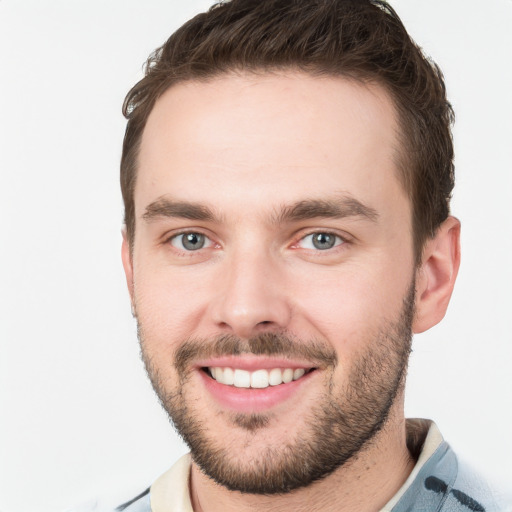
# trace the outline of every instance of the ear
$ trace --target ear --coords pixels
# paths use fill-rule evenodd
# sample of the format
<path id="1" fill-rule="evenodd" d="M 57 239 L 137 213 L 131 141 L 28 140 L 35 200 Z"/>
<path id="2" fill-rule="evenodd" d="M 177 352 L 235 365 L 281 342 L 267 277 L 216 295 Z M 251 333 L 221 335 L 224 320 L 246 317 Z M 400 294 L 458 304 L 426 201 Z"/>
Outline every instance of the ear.
<path id="1" fill-rule="evenodd" d="M 134 310 L 134 295 L 133 272 L 133 268 L 132 255 L 130 249 L 130 245 L 127 234 L 126 227 L 127 226 L 123 226 L 122 233 L 123 238 L 121 251 L 122 261 L 126 279 L 128 289 L 132 306 L 132 313 Z"/>
<path id="2" fill-rule="evenodd" d="M 460 221 L 454 217 L 449 216 L 439 227 L 434 238 L 428 240 L 424 248 L 421 265 L 417 271 L 416 280 L 416 307 L 413 328 L 413 333 L 419 333 L 427 330 L 441 321 L 446 312 L 456 279 L 460 263 Z"/>

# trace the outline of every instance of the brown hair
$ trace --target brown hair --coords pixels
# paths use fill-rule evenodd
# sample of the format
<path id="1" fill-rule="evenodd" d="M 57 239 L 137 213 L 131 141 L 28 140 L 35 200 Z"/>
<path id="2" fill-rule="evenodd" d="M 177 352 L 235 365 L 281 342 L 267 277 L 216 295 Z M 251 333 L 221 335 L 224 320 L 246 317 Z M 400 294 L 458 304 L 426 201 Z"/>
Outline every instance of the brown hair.
<path id="1" fill-rule="evenodd" d="M 128 118 L 121 162 L 121 183 L 128 239 L 133 243 L 135 228 L 134 193 L 139 148 L 146 121 L 157 99 L 172 85 L 182 81 L 208 79 L 230 71 L 264 72 L 268 70 L 298 70 L 315 75 L 341 76 L 366 82 L 375 82 L 384 87 L 392 98 L 397 109 L 401 131 L 400 138 L 399 177 L 412 202 L 414 247 L 418 264 L 424 242 L 433 235 L 449 213 L 449 202 L 454 183 L 453 148 L 450 127 L 453 121 L 453 111 L 447 100 L 443 76 L 437 65 L 425 57 L 409 36 L 395 11 L 383 0 L 233 0 L 217 4 L 187 22 L 147 59 L 145 77 L 130 90 L 124 102 L 123 113 Z"/>

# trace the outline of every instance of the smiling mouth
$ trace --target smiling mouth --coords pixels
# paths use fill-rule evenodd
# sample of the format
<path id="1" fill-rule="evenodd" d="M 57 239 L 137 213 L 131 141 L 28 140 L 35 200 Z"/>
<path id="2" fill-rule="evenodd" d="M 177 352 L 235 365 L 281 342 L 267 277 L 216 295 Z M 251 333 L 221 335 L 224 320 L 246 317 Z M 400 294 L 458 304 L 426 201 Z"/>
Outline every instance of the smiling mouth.
<path id="1" fill-rule="evenodd" d="M 225 385 L 240 388 L 250 388 L 263 389 L 272 386 L 277 386 L 301 379 L 305 375 L 315 370 L 315 368 L 306 369 L 304 368 L 275 368 L 270 370 L 264 369 L 258 369 L 254 371 L 249 371 L 241 369 L 228 367 L 208 367 L 203 369 L 210 377 L 219 383 Z"/>

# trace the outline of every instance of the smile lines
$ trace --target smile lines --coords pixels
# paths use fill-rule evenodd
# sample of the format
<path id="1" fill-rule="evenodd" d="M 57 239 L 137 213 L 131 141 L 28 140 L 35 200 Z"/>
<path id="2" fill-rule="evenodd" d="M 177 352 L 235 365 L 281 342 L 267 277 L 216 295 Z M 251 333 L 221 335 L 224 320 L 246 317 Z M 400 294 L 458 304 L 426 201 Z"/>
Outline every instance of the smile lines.
<path id="1" fill-rule="evenodd" d="M 293 369 L 289 368 L 282 369 L 276 368 L 270 370 L 260 369 L 251 372 L 246 370 L 239 369 L 235 369 L 228 367 L 208 367 L 208 371 L 211 377 L 219 383 L 240 388 L 256 388 L 261 389 L 282 384 L 286 384 L 299 379 L 306 373 L 306 369 L 302 368 Z"/>

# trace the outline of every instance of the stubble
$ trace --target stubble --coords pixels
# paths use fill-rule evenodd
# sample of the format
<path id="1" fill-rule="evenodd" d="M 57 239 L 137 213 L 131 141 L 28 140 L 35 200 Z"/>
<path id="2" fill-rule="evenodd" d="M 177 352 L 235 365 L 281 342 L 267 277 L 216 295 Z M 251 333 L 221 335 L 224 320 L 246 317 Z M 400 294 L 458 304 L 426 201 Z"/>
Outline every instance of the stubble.
<path id="1" fill-rule="evenodd" d="M 180 379 L 174 390 L 166 389 L 162 372 L 153 362 L 145 343 L 143 326 L 139 324 L 141 351 L 148 375 L 161 402 L 178 432 L 189 446 L 193 460 L 205 474 L 228 489 L 254 494 L 282 494 L 306 486 L 327 476 L 345 464 L 370 444 L 386 423 L 395 400 L 403 389 L 411 347 L 415 286 L 413 281 L 405 298 L 399 318 L 383 327 L 368 340 L 362 340 L 361 345 L 366 347 L 349 370 L 345 385 L 341 386 L 335 382 L 334 371 L 338 363 L 335 351 L 326 343 L 316 340 L 299 340 L 285 333 L 268 333 L 244 341 L 234 336 L 222 336 L 211 339 L 185 340 L 176 351 L 173 362 Z M 273 356 L 300 357 L 318 364 L 330 376 L 325 385 L 325 392 L 301 419 L 305 427 L 294 437 L 276 447 L 270 446 L 251 455 L 250 459 L 233 456 L 233 448 L 220 432 L 212 433 L 207 417 L 201 417 L 187 393 L 192 361 L 212 356 L 237 355 L 244 353 Z M 264 435 L 270 421 L 275 421 L 271 414 L 232 414 L 228 420 L 251 439 Z"/>

